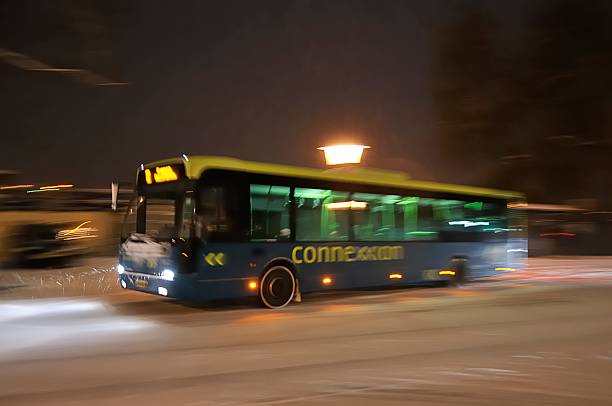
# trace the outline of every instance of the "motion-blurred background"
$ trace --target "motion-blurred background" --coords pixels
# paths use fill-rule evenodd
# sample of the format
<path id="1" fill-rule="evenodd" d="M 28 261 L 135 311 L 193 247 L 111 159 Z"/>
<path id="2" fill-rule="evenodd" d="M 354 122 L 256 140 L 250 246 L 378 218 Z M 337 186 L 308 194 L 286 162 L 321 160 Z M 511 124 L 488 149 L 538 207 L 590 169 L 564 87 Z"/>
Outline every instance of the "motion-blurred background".
<path id="1" fill-rule="evenodd" d="M 2 114 L 0 165 L 0 250 L 3 267 L 61 266 L 84 256 L 115 255 L 123 209 L 129 197 L 138 164 L 183 153 L 226 155 L 252 160 L 322 166 L 314 147 L 333 141 L 332 133 L 346 132 L 373 146 L 367 166 L 404 170 L 414 178 L 518 190 L 528 195 L 530 255 L 612 255 L 612 120 L 612 2 L 561 0 L 383 2 L 369 1 L 274 1 L 256 2 L 40 1 L 4 0 L 0 2 L 0 110 Z M 119 185 L 117 211 L 111 210 L 111 181 Z"/>

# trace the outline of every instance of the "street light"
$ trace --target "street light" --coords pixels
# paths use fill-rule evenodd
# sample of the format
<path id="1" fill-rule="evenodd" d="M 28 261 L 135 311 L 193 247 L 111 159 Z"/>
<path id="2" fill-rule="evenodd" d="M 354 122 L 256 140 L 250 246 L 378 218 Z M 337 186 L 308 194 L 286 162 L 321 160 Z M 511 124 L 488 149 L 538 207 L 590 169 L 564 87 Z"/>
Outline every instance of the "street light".
<path id="1" fill-rule="evenodd" d="M 369 146 L 353 144 L 341 144 L 337 145 L 319 147 L 318 149 L 323 151 L 325 156 L 326 164 L 332 166 L 346 164 L 360 164 L 364 150 L 370 148 Z"/>

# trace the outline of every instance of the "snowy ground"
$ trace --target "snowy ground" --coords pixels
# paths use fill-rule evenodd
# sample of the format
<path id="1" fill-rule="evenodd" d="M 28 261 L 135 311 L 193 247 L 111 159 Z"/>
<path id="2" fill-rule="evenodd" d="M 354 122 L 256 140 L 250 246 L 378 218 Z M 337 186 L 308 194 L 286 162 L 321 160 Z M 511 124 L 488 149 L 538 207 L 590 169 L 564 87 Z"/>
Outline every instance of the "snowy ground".
<path id="1" fill-rule="evenodd" d="M 42 298 L 65 297 L 98 296 L 117 292 L 121 290 L 117 282 L 115 267 L 117 259 L 113 257 L 97 257 L 95 258 L 87 258 L 80 263 L 71 267 L 56 269 L 0 269 L 0 299 L 23 298 Z"/>
<path id="2" fill-rule="evenodd" d="M 115 269 L 116 261 L 115 257 L 86 258 L 80 265 L 59 269 L 48 269 L 18 270 L 10 269 L 0 270 L 0 300 L 13 299 L 96 296 L 123 292 L 117 282 L 117 277 Z M 612 257 L 542 257 L 538 258 L 530 258 L 526 269 L 519 271 L 505 273 L 495 278 L 486 279 L 481 283 L 494 283 L 498 284 L 515 283 L 557 283 L 580 282 L 607 283 L 612 281 Z"/>
<path id="3" fill-rule="evenodd" d="M 0 301 L 0 405 L 9 405 L 237 405 L 497 405 L 609 405 L 612 398 L 612 279 L 610 275 L 612 260 L 603 258 L 560 259 L 532 259 L 529 270 L 506 274 L 498 279 L 461 288 L 414 288 L 369 292 L 332 292 L 304 296 L 304 302 L 276 311 L 266 310 L 247 303 L 193 308 L 162 298 L 130 291 L 87 297 Z M 94 280 L 97 274 L 86 272 Z"/>

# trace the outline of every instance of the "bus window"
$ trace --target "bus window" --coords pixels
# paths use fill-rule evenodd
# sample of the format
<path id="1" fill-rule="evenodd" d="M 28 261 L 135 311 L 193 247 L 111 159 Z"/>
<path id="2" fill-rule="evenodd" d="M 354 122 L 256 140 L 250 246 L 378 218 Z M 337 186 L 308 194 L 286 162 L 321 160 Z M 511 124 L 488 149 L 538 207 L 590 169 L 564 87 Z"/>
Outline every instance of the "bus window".
<path id="1" fill-rule="evenodd" d="M 288 241 L 290 237 L 290 187 L 252 184 L 250 187 L 251 224 L 250 229 L 251 240 L 256 241 Z"/>
<path id="2" fill-rule="evenodd" d="M 440 240 L 449 241 L 475 241 L 487 238 L 505 238 L 507 230 L 507 222 L 504 204 L 479 202 L 475 201 L 470 202 L 446 199 L 420 199 L 419 212 L 419 227 L 431 232 L 436 231 Z"/>
<path id="3" fill-rule="evenodd" d="M 174 236 L 175 236 L 175 199 L 150 198 L 145 198 L 146 210 L 146 221 L 145 231 L 147 235 L 162 240 L 167 240 Z"/>
<path id="4" fill-rule="evenodd" d="M 179 237 L 186 239 L 191 237 L 191 232 L 193 223 L 194 205 L 194 199 L 191 197 L 186 197 L 183 202 L 181 221 L 181 226 L 179 230 Z"/>
<path id="5" fill-rule="evenodd" d="M 137 214 L 138 210 L 143 210 L 140 208 L 144 202 L 144 197 L 140 196 L 134 196 L 130 201 L 125 214 L 122 228 L 121 237 L 122 241 L 125 241 L 131 234 L 139 232 L 144 232 L 144 230 L 137 230 Z"/>
<path id="6" fill-rule="evenodd" d="M 475 231 L 489 234 L 488 238 L 506 238 L 509 226 L 508 215 L 505 202 L 498 203 L 488 202 L 463 202 L 463 214 L 466 220 L 470 221 Z"/>
<path id="7" fill-rule="evenodd" d="M 406 206 L 406 209 L 410 208 L 412 216 L 417 215 L 413 219 L 413 227 L 406 234 L 407 239 L 412 240 L 436 240 L 438 237 L 439 227 L 437 222 L 433 204 L 435 199 L 425 198 L 414 198 L 415 202 Z"/>
<path id="8" fill-rule="evenodd" d="M 382 195 L 362 193 L 353 193 L 350 200 L 357 202 L 351 210 L 354 238 L 358 241 L 383 241 L 400 240 L 404 222 L 402 216 L 395 213 L 402 207 L 397 205 L 401 199 L 399 195 Z"/>
<path id="9" fill-rule="evenodd" d="M 213 186 L 206 186 L 201 189 L 199 196 L 198 206 L 196 220 L 196 236 L 208 240 L 217 240 L 222 239 L 222 236 L 228 232 L 227 213 L 224 192 L 224 188 Z"/>
<path id="10" fill-rule="evenodd" d="M 296 237 L 298 241 L 348 241 L 349 237 L 348 222 L 348 216 L 350 207 L 349 197 L 349 193 L 345 192 L 339 192 L 328 190 L 304 188 L 295 188 L 296 214 Z"/>
<path id="11" fill-rule="evenodd" d="M 401 235 L 397 239 L 401 240 L 401 239 L 410 241 L 412 240 L 427 239 L 431 239 L 432 235 L 428 232 L 419 230 L 419 221 L 418 217 L 419 209 L 419 197 L 402 197 L 399 202 L 397 202 L 395 206 L 396 224 L 402 224 L 398 228 Z"/>

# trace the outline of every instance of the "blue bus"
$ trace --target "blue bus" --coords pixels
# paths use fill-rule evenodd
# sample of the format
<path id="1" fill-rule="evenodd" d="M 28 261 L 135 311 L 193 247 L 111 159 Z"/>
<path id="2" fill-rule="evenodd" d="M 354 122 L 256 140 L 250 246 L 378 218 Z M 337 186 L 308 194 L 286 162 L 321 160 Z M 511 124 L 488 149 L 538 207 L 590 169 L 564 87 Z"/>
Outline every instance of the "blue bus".
<path id="1" fill-rule="evenodd" d="M 300 300 L 302 293 L 336 289 L 350 289 L 456 282 L 494 275 L 520 268 L 527 253 L 525 222 L 513 206 L 522 206 L 525 197 L 519 193 L 412 180 L 405 173 L 366 169 L 324 170 L 244 161 L 231 158 L 207 156 L 184 156 L 140 166 L 137 175 L 136 195 L 129 207 L 125 218 L 117 268 L 121 287 L 195 302 L 253 296 L 268 308 L 279 308 Z"/>

